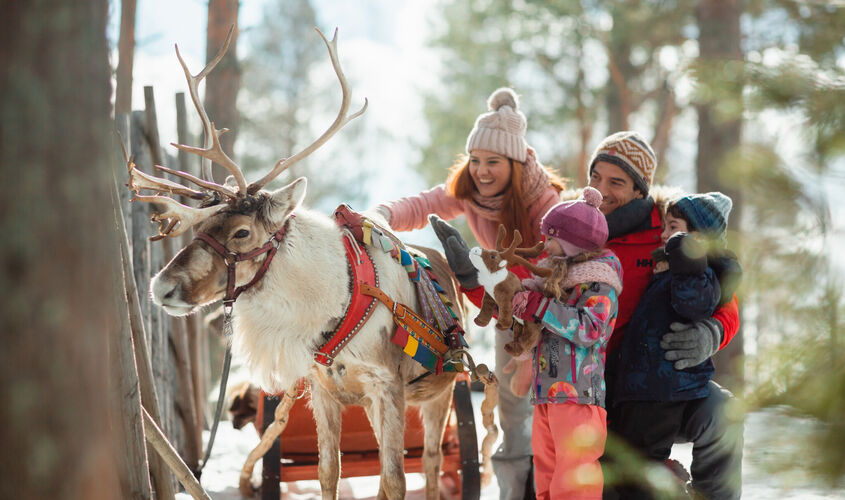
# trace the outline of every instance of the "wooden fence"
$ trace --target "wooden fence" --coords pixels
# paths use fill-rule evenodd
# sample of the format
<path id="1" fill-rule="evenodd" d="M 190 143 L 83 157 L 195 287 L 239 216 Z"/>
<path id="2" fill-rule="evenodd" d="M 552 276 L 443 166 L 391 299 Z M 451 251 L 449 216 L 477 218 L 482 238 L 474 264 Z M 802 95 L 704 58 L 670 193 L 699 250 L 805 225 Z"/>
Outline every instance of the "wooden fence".
<path id="1" fill-rule="evenodd" d="M 144 472 L 130 471 L 130 490 L 133 498 L 173 499 L 177 480 L 196 498 L 208 498 L 190 472 L 197 469 L 203 453 L 202 431 L 211 420 L 207 397 L 211 382 L 211 364 L 222 358 L 223 349 L 218 337 L 210 339 L 203 331 L 201 314 L 178 318 L 169 316 L 151 301 L 149 287 L 151 278 L 193 237 L 190 232 L 180 238 L 152 242 L 148 239 L 157 232 L 151 221 L 152 204 L 131 202 L 132 193 L 127 189 L 128 173 L 122 156 L 116 163 L 116 226 L 123 234 L 124 287 L 129 308 L 129 331 L 121 333 L 122 338 L 116 340 L 115 357 L 118 361 L 122 422 L 127 436 L 144 436 L 150 447 L 145 451 L 142 438 L 128 459 L 129 469 L 139 468 Z M 115 116 L 116 126 L 124 147 L 139 169 L 160 176 L 168 175 L 154 170 L 155 164 L 186 171 L 200 177 L 198 159 L 181 152 L 176 156 L 168 156 L 160 144 L 153 87 L 145 87 L 145 110 Z M 185 144 L 197 143 L 188 131 L 184 93 L 178 93 L 176 99 L 178 142 Z"/>

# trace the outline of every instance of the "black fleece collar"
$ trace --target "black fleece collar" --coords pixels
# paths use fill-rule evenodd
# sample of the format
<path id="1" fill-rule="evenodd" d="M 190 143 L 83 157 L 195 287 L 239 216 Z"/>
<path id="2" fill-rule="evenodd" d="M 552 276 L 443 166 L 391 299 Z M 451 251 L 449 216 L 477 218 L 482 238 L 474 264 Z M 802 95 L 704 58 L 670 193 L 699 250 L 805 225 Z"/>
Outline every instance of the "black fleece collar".
<path id="1" fill-rule="evenodd" d="M 621 207 L 606 215 L 606 219 L 608 227 L 609 235 L 608 239 L 612 239 L 629 234 L 652 228 L 651 223 L 651 214 L 655 204 L 653 198 L 649 196 L 645 198 L 636 198 Z"/>

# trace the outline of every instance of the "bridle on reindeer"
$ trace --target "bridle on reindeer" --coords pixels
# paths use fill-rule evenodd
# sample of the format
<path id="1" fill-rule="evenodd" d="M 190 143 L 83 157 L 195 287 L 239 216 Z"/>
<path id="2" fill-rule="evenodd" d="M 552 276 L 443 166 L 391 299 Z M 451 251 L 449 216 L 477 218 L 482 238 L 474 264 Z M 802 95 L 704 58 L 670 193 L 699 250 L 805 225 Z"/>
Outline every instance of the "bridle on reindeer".
<path id="1" fill-rule="evenodd" d="M 278 160 L 271 171 L 256 182 L 247 184 L 241 169 L 223 150 L 218 137 L 229 129 L 217 130 L 199 100 L 198 85 L 220 61 L 226 52 L 234 32 L 233 24 L 220 51 L 197 75 L 191 75 L 176 45 L 176 55 L 184 71 L 191 97 L 200 116 L 205 139 L 203 148 L 171 143 L 177 149 L 202 157 L 202 170 L 206 179 L 211 179 L 211 163 L 216 163 L 230 172 L 233 183 L 220 184 L 158 165 L 155 168 L 193 183 L 204 190 L 195 190 L 172 180 L 147 174 L 137 169 L 131 158 L 126 158 L 129 175 L 128 187 L 137 193 L 132 201 L 150 202 L 165 207 L 152 216 L 153 221 L 159 222 L 158 234 L 152 237 L 152 241 L 168 237 L 178 237 L 199 223 L 251 197 L 293 164 L 310 155 L 350 121 L 363 114 L 367 107 L 367 99 L 357 112 L 349 114 L 350 98 L 347 82 L 337 55 L 337 29 L 330 42 L 320 30 L 315 28 L 327 47 L 332 64 L 341 86 L 342 100 L 338 116 L 325 132 L 310 145 L 292 156 Z M 237 297 L 263 277 L 283 240 L 293 215 L 291 214 L 276 233 L 263 245 L 248 252 L 238 253 L 230 251 L 222 244 L 206 233 L 198 233 L 195 238 L 205 243 L 221 256 L 227 268 L 228 280 L 224 302 L 224 333 L 228 339 L 232 332 L 232 308 Z M 232 352 L 227 345 L 216 412 L 205 456 L 193 473 L 198 479 L 210 455 L 222 409 Z M 234 267 L 240 262 L 257 258 L 266 253 L 264 261 L 251 281 L 245 285 L 236 288 Z M 201 201 L 204 209 L 184 205 L 173 199 L 174 194 Z M 163 195 L 140 195 L 140 190 L 151 190 Z"/>

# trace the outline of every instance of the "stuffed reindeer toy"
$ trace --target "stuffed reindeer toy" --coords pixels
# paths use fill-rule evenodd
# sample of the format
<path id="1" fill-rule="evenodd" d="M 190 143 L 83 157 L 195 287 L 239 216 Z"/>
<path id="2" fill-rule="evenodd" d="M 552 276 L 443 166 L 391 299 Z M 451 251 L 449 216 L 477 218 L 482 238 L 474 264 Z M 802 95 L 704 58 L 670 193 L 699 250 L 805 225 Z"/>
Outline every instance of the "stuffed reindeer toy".
<path id="1" fill-rule="evenodd" d="M 469 252 L 469 259 L 478 271 L 478 281 L 486 289 L 481 309 L 474 322 L 480 326 L 486 326 L 492 317 L 494 309 L 498 306 L 498 316 L 496 327 L 503 330 L 513 327 L 514 339 L 503 346 L 510 356 L 518 356 L 536 344 L 542 329 L 540 323 L 524 322 L 518 318 L 514 318 L 512 312 L 512 299 L 516 293 L 524 290 L 521 280 L 513 273 L 508 270 L 509 265 L 523 265 L 536 275 L 546 277 L 551 275 L 551 269 L 538 267 L 526 259 L 539 256 L 543 250 L 543 241 L 530 248 L 516 248 L 523 241 L 520 232 L 515 230 L 512 242 L 506 250 L 502 245 L 506 232 L 505 226 L 500 224 L 497 237 L 496 250 L 490 250 L 474 247 Z"/>

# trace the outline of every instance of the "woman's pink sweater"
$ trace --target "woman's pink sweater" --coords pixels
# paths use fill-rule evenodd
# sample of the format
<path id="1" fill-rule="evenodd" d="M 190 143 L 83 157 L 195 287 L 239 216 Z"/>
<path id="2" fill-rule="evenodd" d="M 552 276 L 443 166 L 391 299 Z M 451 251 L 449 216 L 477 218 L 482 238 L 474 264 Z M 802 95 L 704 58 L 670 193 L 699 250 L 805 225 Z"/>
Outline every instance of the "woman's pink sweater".
<path id="1" fill-rule="evenodd" d="M 471 200 L 460 200 L 446 193 L 444 183 L 419 194 L 381 204 L 390 211 L 390 227 L 398 232 L 424 228 L 428 223 L 428 214 L 435 214 L 448 221 L 464 214 L 471 230 L 482 247 L 490 249 L 494 248 L 499 224 L 498 219 L 485 218 L 480 211 L 476 209 Z M 549 185 L 536 201 L 528 207 L 528 213 L 534 233 L 529 241 L 537 241 L 541 240 L 540 220 L 551 207 L 560 201 L 559 194 L 553 186 Z"/>

